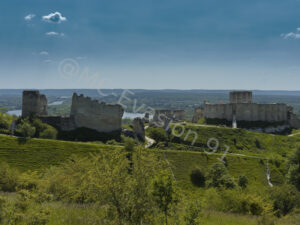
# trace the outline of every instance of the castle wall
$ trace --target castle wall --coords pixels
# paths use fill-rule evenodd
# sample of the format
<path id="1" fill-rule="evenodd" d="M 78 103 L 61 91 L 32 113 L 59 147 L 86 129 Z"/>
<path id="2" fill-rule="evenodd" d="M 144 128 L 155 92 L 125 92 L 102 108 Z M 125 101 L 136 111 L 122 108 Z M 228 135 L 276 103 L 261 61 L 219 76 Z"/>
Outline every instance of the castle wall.
<path id="1" fill-rule="evenodd" d="M 225 119 L 231 122 L 235 114 L 237 121 L 259 121 L 274 122 L 278 122 L 287 121 L 288 110 L 287 105 L 283 104 L 257 104 L 250 103 L 246 104 L 204 104 L 204 117 L 211 119 Z"/>
<path id="2" fill-rule="evenodd" d="M 72 99 L 71 113 L 70 115 L 74 120 L 76 128 L 84 127 L 96 130 L 100 132 L 104 132 L 121 131 L 122 127 L 122 118 L 124 111 L 121 105 L 113 105 L 104 103 L 100 103 L 96 100 L 92 100 L 92 99 L 88 97 L 84 97 L 83 95 L 78 96 L 75 92 Z"/>
<path id="3" fill-rule="evenodd" d="M 153 119 L 154 122 L 161 122 L 174 120 L 172 121 L 184 121 L 186 119 L 186 115 L 184 110 L 155 110 L 155 113 Z"/>
<path id="4" fill-rule="evenodd" d="M 252 92 L 250 91 L 234 91 L 230 92 L 230 103 L 252 103 Z"/>
<path id="5" fill-rule="evenodd" d="M 204 117 L 204 112 L 203 108 L 195 108 L 194 110 L 194 114 L 192 120 L 193 123 L 197 123 L 200 119 Z"/>
<path id="6" fill-rule="evenodd" d="M 43 122 L 48 124 L 56 128 L 58 128 L 65 131 L 70 131 L 76 129 L 75 123 L 73 119 L 74 118 L 69 117 L 53 116 L 40 116 L 39 119 Z"/>

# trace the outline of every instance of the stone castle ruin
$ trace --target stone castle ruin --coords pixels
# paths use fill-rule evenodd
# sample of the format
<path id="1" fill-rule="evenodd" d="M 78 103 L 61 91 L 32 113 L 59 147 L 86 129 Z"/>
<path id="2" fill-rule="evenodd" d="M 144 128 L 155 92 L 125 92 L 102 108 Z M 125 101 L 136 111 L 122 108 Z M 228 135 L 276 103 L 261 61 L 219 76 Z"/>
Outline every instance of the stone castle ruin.
<path id="1" fill-rule="evenodd" d="M 165 110 L 155 110 L 155 113 L 151 122 L 152 125 L 160 127 L 163 127 L 164 129 L 168 127 L 170 123 L 175 122 L 181 122 L 185 121 L 186 117 L 185 111 L 183 110 L 169 110 L 163 109 Z"/>
<path id="2" fill-rule="evenodd" d="M 93 100 L 89 97 L 85 97 L 82 95 L 78 96 L 75 92 L 73 95 L 72 100 L 71 111 L 70 116 L 66 117 L 58 116 L 48 116 L 47 109 L 47 100 L 45 95 L 41 95 L 38 91 L 24 91 L 23 94 L 22 113 L 22 117 L 36 116 L 44 122 L 53 126 L 63 131 L 69 131 L 74 130 L 78 128 L 87 128 L 95 130 L 102 133 L 106 133 L 117 132 L 121 133 L 122 127 L 122 118 L 124 111 L 121 105 L 116 104 L 114 105 L 112 104 L 100 103 L 96 100 Z"/>
<path id="3" fill-rule="evenodd" d="M 48 106 L 47 99 L 45 95 L 39 93 L 39 91 L 23 91 L 22 111 L 22 115 L 23 117 L 36 116 L 44 116 L 48 114 Z"/>
<path id="4" fill-rule="evenodd" d="M 243 122 L 259 122 L 272 124 L 278 124 L 287 125 L 294 128 L 300 128 L 300 121 L 293 111 L 293 108 L 285 104 L 280 103 L 272 104 L 258 104 L 252 102 L 252 92 L 246 91 L 234 91 L 230 93 L 230 102 L 226 104 L 216 104 L 204 103 L 203 107 L 195 109 L 194 119 L 193 120 L 197 122 L 200 118 L 204 118 L 207 120 L 223 120 L 231 122 L 236 121 L 238 122 L 236 123 Z"/>

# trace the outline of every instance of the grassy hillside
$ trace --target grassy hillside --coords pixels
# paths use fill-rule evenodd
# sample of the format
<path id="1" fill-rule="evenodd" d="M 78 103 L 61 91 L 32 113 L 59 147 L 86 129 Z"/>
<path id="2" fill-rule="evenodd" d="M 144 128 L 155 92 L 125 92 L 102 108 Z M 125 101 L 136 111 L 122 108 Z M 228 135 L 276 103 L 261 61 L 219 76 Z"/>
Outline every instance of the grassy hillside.
<path id="1" fill-rule="evenodd" d="M 221 127 L 207 126 L 196 125 L 188 124 L 186 125 L 178 124 L 174 130 L 175 134 L 180 134 L 182 131 L 182 127 L 184 127 L 184 133 L 179 137 L 175 137 L 174 135 L 170 135 L 171 142 L 182 144 L 189 146 L 191 146 L 191 143 L 195 140 L 194 146 L 198 148 L 199 151 L 210 151 L 207 146 L 207 143 L 210 138 L 214 138 L 218 139 L 220 146 L 218 152 L 222 152 L 224 148 L 224 144 L 230 147 L 229 152 L 250 155 L 255 155 L 266 158 L 271 158 L 277 157 L 282 160 L 289 156 L 296 148 L 300 143 L 300 136 L 289 137 L 281 135 L 276 135 L 261 133 L 259 133 L 241 129 L 234 129 Z M 197 136 L 194 135 L 195 132 Z"/>
<path id="2" fill-rule="evenodd" d="M 40 139 L 30 139 L 26 141 L 23 139 L 18 139 L 18 138 L 0 135 L 0 161 L 4 161 L 17 168 L 22 171 L 29 170 L 35 170 L 47 167 L 51 165 L 56 165 L 64 161 L 73 154 L 86 155 L 102 150 L 110 150 L 120 148 L 120 146 L 97 144 L 74 142 Z"/>
<path id="3" fill-rule="evenodd" d="M 114 145 L 59 141 L 55 140 L 35 139 L 31 139 L 26 141 L 13 137 L 0 135 L 0 161 L 4 161 L 17 168 L 22 171 L 29 170 L 38 170 L 49 167 L 51 165 L 57 165 L 65 160 L 72 155 L 76 154 L 84 156 L 99 151 L 106 150 L 108 151 L 123 148 L 120 146 Z M 196 190 L 190 180 L 190 174 L 193 169 L 200 168 L 205 171 L 214 163 L 219 162 L 217 158 L 221 157 L 224 153 L 209 154 L 198 152 L 174 150 L 167 150 L 165 155 L 171 164 L 172 169 L 179 184 L 186 189 L 191 190 Z M 228 154 L 226 158 L 228 170 L 237 179 L 241 175 L 245 175 L 250 179 L 250 184 L 254 187 L 262 187 L 267 186 L 266 173 L 266 166 L 267 160 L 263 159 L 243 157 L 238 155 Z M 269 164 L 271 172 L 271 178 L 273 183 L 282 183 L 284 170 L 284 159 L 280 159 L 275 162 L 271 160 Z M 154 151 L 159 154 L 163 153 L 158 149 L 148 150 L 150 151 Z"/>

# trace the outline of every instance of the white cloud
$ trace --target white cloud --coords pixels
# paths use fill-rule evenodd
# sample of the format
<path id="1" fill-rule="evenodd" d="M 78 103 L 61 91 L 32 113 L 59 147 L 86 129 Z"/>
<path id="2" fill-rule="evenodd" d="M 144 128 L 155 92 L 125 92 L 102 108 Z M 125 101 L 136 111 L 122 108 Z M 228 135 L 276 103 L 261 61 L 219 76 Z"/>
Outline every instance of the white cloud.
<path id="1" fill-rule="evenodd" d="M 45 51 L 43 51 L 38 54 L 42 55 L 49 55 L 49 53 Z"/>
<path id="2" fill-rule="evenodd" d="M 286 33 L 281 34 L 281 38 L 282 37 L 285 39 L 300 39 L 300 28 L 298 28 L 297 27 L 296 32 L 292 32 L 288 33 L 284 34 Z"/>
<path id="3" fill-rule="evenodd" d="M 43 21 L 51 23 L 60 23 L 67 20 L 65 16 L 64 18 L 60 12 L 54 12 L 56 13 L 51 13 L 48 15 L 46 15 L 42 17 Z"/>
<path id="4" fill-rule="evenodd" d="M 29 14 L 23 18 L 27 21 L 30 21 L 37 15 L 33 14 Z"/>
<path id="5" fill-rule="evenodd" d="M 64 33 L 60 33 L 52 31 L 50 32 L 46 32 L 45 35 L 50 36 L 59 36 L 63 37 L 66 35 Z"/>
<path id="6" fill-rule="evenodd" d="M 287 34 L 282 34 L 281 36 L 285 39 L 290 39 L 288 38 L 296 39 L 300 39 L 300 33 L 297 33 L 291 32 Z"/>

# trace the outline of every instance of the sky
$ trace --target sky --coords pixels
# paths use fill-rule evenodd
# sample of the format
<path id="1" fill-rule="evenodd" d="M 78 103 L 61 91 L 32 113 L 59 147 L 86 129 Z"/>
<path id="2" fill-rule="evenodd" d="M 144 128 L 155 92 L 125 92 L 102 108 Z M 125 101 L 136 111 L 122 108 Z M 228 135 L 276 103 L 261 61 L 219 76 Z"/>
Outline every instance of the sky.
<path id="1" fill-rule="evenodd" d="M 300 90 L 300 0 L 254 0 L 248 1 L 236 0 L 85 0 L 0 0 L 0 7 L 0 88 L 40 89 L 57 88 L 94 88 L 177 89 L 250 89 L 273 90 Z"/>

